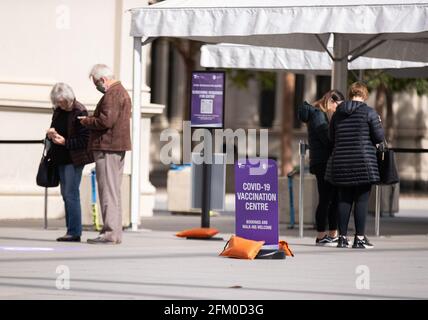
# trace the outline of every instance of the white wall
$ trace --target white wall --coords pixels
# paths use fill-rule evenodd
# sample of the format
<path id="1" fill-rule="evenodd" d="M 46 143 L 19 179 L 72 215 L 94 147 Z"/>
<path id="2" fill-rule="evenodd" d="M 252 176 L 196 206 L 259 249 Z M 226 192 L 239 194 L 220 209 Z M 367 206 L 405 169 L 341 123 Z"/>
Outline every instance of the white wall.
<path id="1" fill-rule="evenodd" d="M 0 77 L 0 101 L 11 99 L 18 105 L 22 101 L 37 101 L 41 104 L 31 104 L 34 106 L 50 104 L 47 99 L 50 87 L 53 83 L 61 81 L 69 83 L 75 90 L 78 99 L 88 104 L 94 104 L 101 97 L 93 88 L 88 78 L 89 70 L 94 63 L 101 62 L 112 65 L 114 60 L 115 0 L 72 0 L 67 1 L 53 0 L 34 1 L 20 0 L 8 0 L 0 2 L 0 19 L 1 23 L 0 36 L 2 47 L 0 51 L 0 67 L 2 71 Z"/>
<path id="2" fill-rule="evenodd" d="M 394 139 L 393 146 L 404 148 L 428 148 L 428 96 L 418 97 L 414 91 L 413 93 L 409 93 L 395 94 L 393 108 L 395 117 L 394 122 Z M 400 153 L 397 156 L 397 163 L 399 167 L 401 179 L 410 180 L 421 180 L 428 181 L 428 154 Z"/>
<path id="3" fill-rule="evenodd" d="M 133 39 L 129 36 L 130 14 L 125 11 L 132 7 L 140 7 L 147 4 L 147 0 L 40 0 L 36 1 L 22 0 L 1 0 L 0 5 L 0 140 L 42 139 L 51 119 L 51 104 L 49 100 L 49 92 L 55 82 L 66 82 L 72 86 L 78 100 L 92 110 L 101 96 L 95 89 L 88 76 L 91 67 L 96 63 L 104 63 L 112 67 L 116 75 L 130 91 L 132 82 L 132 51 Z M 43 209 L 43 189 L 35 185 L 35 177 L 42 150 L 42 145 L 0 145 L 0 219 L 7 218 L 42 217 Z M 62 203 L 57 189 L 53 189 L 50 199 L 49 217 L 60 217 L 63 213 Z M 144 84 L 142 89 L 143 93 L 143 104 L 148 104 L 150 97 L 150 89 Z M 126 158 L 125 173 L 130 173 L 130 153 Z M 93 165 L 85 167 L 86 174 Z"/>

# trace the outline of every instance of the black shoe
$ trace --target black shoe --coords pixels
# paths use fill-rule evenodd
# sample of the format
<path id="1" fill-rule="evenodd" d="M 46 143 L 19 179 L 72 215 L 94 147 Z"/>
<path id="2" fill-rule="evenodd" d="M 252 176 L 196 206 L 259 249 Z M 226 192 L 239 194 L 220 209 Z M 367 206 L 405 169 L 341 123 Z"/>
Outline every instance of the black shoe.
<path id="1" fill-rule="evenodd" d="M 349 246 L 349 242 L 347 238 L 345 237 L 347 236 L 339 236 L 337 244 L 338 249 L 339 248 L 348 248 Z"/>
<path id="2" fill-rule="evenodd" d="M 337 244 L 338 238 L 333 238 L 327 235 L 326 235 L 321 239 L 316 238 L 316 246 L 336 246 Z"/>
<path id="3" fill-rule="evenodd" d="M 88 239 L 87 242 L 89 244 L 118 244 L 121 242 L 117 242 L 109 240 L 101 236 L 98 237 L 93 239 Z"/>
<path id="4" fill-rule="evenodd" d="M 363 237 L 363 239 L 359 239 L 357 235 L 355 235 L 354 240 L 354 242 L 352 248 L 361 249 L 370 249 L 374 248 L 373 244 L 371 244 L 366 236 Z"/>
<path id="5" fill-rule="evenodd" d="M 79 242 L 81 241 L 81 237 L 80 236 L 64 235 L 64 236 L 57 238 L 56 241 L 61 242 Z"/>

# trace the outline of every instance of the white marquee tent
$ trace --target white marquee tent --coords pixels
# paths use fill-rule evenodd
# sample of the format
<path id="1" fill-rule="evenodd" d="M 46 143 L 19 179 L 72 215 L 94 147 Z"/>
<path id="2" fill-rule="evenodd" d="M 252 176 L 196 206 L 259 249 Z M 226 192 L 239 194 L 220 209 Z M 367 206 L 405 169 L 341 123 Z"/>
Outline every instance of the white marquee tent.
<path id="1" fill-rule="evenodd" d="M 238 0 L 168 0 L 150 6 L 131 9 L 132 18 L 130 35 L 134 38 L 133 83 L 133 99 L 134 109 L 139 107 L 141 100 L 141 92 L 142 46 L 157 37 L 173 37 L 193 39 L 211 43 L 232 43 L 327 52 L 333 58 L 332 79 L 332 86 L 342 91 L 346 84 L 349 55 L 352 60 L 360 56 L 420 62 L 428 62 L 428 2 L 419 0 L 360 0 L 358 4 L 349 0 L 327 0 L 323 1 L 307 0 Z M 138 227 L 138 221 L 140 206 L 139 166 L 140 142 L 140 125 L 139 112 L 133 112 L 133 144 L 131 190 L 131 223 L 134 230 Z M 329 50 L 327 46 L 331 34 L 334 34 L 333 51 Z"/>

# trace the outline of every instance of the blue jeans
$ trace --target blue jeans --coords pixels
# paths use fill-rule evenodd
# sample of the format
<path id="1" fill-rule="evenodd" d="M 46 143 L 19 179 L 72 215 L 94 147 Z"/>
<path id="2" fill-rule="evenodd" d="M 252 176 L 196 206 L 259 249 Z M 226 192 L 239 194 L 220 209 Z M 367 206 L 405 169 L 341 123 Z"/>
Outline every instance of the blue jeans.
<path id="1" fill-rule="evenodd" d="M 61 194 L 64 201 L 65 207 L 65 216 L 67 231 L 67 235 L 76 236 L 81 236 L 82 231 L 81 214 L 80 192 L 79 191 L 83 168 L 83 166 L 76 167 L 72 164 L 65 165 L 58 165 L 59 173 Z"/>

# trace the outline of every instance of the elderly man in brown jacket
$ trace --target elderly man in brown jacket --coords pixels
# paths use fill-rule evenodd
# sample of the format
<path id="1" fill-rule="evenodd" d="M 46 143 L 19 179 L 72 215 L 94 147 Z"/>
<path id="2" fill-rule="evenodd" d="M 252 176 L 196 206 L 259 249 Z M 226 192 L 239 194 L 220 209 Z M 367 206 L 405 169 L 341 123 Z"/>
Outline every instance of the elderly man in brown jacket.
<path id="1" fill-rule="evenodd" d="M 90 73 L 90 77 L 98 90 L 104 94 L 97 105 L 93 116 L 85 117 L 80 120 L 82 124 L 91 130 L 89 142 L 89 147 L 93 152 L 96 165 L 96 172 L 103 222 L 103 228 L 99 236 L 94 239 L 88 239 L 88 243 L 95 244 L 119 244 L 122 240 L 122 227 L 121 194 L 120 190 L 123 173 L 124 159 L 126 151 L 131 150 L 130 127 L 131 107 L 131 100 L 126 90 L 119 81 L 115 80 L 114 76 L 110 68 L 105 65 L 97 64 L 92 69 Z"/>

